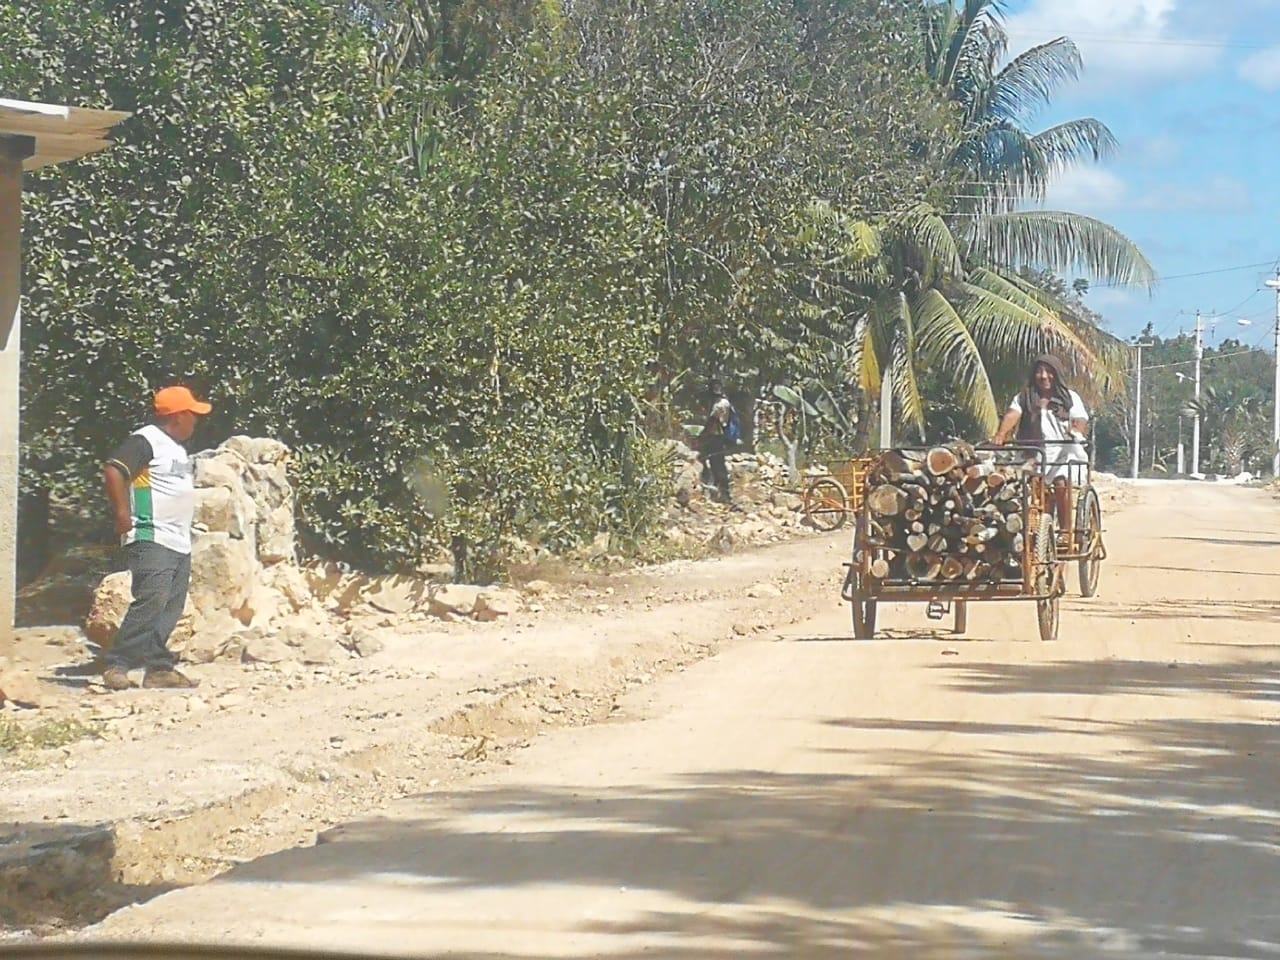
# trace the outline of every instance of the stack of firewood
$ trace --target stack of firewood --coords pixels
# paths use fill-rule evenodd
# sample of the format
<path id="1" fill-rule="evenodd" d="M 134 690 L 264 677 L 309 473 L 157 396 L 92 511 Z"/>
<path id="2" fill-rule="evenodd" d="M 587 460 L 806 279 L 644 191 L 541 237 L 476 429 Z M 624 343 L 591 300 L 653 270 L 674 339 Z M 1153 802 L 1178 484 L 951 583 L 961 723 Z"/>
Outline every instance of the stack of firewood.
<path id="1" fill-rule="evenodd" d="M 1030 531 L 1024 530 L 1024 492 L 1033 464 L 999 464 L 993 451 L 977 451 L 970 445 L 958 442 L 920 452 L 889 451 L 880 457 L 868 476 L 866 490 L 869 524 L 862 547 L 873 552 L 870 575 L 882 579 L 924 582 L 949 581 L 992 583 L 1021 579 L 1025 540 Z"/>

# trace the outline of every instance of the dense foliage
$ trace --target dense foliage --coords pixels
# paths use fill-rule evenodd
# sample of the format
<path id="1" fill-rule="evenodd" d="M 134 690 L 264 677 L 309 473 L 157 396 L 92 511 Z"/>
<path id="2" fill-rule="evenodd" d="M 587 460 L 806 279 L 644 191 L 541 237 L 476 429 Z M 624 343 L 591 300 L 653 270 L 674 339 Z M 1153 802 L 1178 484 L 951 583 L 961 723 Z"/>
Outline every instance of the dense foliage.
<path id="1" fill-rule="evenodd" d="M 469 576 L 489 577 L 519 540 L 560 550 L 607 530 L 633 542 L 645 536 L 664 492 L 656 440 L 688 417 L 708 376 L 726 373 L 738 395 L 817 381 L 829 394 L 853 398 L 848 417 L 866 437 L 868 396 L 879 386 L 875 349 L 911 374 L 908 415 L 922 423 L 932 397 L 966 399 L 955 411 L 944 398 L 930 416 L 968 424 L 990 406 L 990 372 L 979 347 L 994 344 L 1000 362 L 1021 363 L 1047 331 L 1074 329 L 1052 298 L 1020 288 L 1013 322 L 992 313 L 986 264 L 1014 265 L 1022 254 L 1089 263 L 1061 229 L 1028 238 L 963 230 L 964 271 L 951 270 L 933 225 L 957 207 L 974 112 L 930 72 L 919 0 L 664 0 L 632 5 L 609 0 L 390 0 L 352 5 L 328 0 L 0 0 L 0 90 L 7 96 L 133 111 L 115 147 L 99 157 L 30 176 L 26 215 L 22 487 L 92 504 L 101 456 L 143 417 L 150 389 L 178 379 L 204 390 L 216 407 L 198 440 L 211 444 L 233 433 L 273 434 L 296 448 L 301 517 L 309 548 L 373 568 L 406 568 L 451 545 L 468 544 Z M 921 325 L 919 357 L 892 307 L 906 297 Z M 946 316 L 938 298 L 958 294 L 972 308 L 960 318 Z"/>

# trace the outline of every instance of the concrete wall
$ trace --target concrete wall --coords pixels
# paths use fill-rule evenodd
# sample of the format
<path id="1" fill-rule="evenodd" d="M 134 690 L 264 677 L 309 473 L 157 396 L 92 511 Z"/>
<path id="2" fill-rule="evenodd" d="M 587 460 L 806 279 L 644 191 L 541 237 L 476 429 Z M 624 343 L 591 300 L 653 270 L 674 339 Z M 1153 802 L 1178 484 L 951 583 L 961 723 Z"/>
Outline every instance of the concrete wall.
<path id="1" fill-rule="evenodd" d="M 14 621 L 14 601 L 16 582 L 16 547 L 19 416 L 19 348 L 20 336 L 21 214 L 22 160 L 0 140 L 0 659 L 11 653 Z"/>

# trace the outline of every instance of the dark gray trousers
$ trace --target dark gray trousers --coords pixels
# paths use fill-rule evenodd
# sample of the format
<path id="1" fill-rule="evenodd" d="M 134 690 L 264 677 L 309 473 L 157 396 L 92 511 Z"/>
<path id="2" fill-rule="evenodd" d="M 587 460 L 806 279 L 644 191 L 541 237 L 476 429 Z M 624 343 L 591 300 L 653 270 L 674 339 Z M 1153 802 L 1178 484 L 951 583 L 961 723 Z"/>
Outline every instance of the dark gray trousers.
<path id="1" fill-rule="evenodd" d="M 128 566 L 131 573 L 133 600 L 125 616 L 112 646 L 104 657 L 107 668 L 134 669 L 172 669 L 176 658 L 167 648 L 168 640 L 183 612 L 190 582 L 191 557 L 151 542 L 135 542 L 126 547 Z"/>

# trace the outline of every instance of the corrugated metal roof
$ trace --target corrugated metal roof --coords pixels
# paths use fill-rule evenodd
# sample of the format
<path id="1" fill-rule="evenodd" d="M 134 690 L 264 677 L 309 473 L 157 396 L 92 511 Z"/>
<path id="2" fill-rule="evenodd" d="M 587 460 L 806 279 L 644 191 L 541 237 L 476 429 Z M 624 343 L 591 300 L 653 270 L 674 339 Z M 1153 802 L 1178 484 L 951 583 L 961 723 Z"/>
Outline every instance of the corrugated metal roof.
<path id="1" fill-rule="evenodd" d="M 23 162 L 24 169 L 29 170 L 78 158 L 107 148 L 113 142 L 107 137 L 113 127 L 131 115 L 127 112 L 87 109 L 0 98 L 0 134 L 35 138 L 35 152 Z"/>

